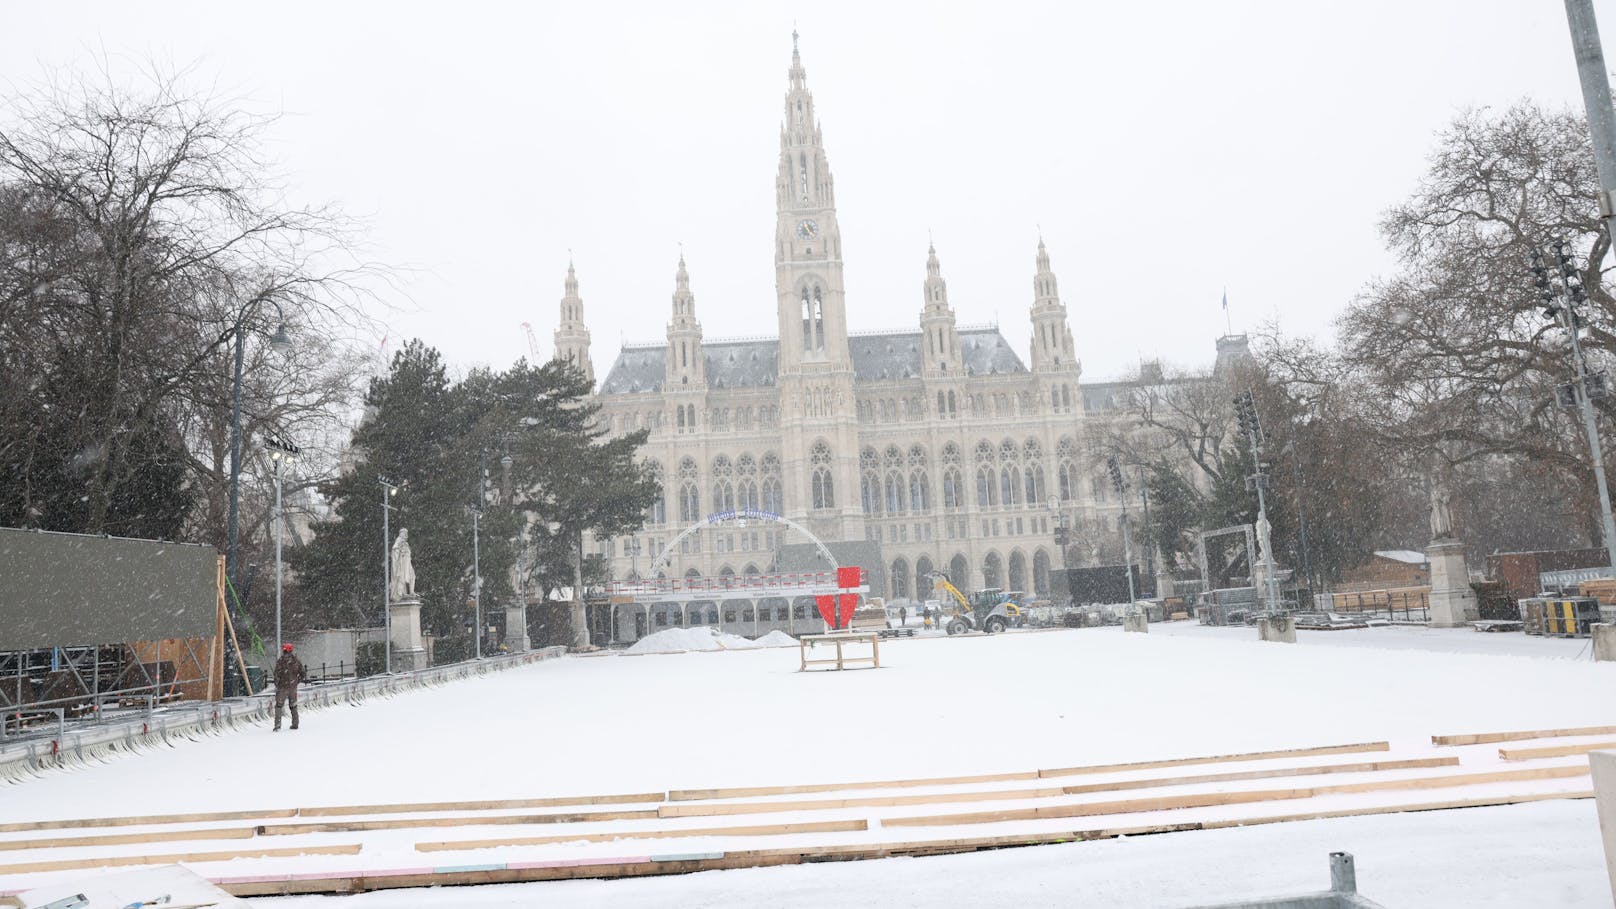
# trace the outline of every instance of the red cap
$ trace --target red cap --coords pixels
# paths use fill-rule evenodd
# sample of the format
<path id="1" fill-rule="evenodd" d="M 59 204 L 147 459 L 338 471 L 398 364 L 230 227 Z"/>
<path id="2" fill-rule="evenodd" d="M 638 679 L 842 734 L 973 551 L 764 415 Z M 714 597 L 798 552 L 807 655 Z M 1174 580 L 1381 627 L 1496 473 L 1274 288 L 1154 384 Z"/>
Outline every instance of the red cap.
<path id="1" fill-rule="evenodd" d="M 292 652 L 294 648 L 293 644 L 289 643 L 284 643 L 281 649 L 285 652 Z"/>

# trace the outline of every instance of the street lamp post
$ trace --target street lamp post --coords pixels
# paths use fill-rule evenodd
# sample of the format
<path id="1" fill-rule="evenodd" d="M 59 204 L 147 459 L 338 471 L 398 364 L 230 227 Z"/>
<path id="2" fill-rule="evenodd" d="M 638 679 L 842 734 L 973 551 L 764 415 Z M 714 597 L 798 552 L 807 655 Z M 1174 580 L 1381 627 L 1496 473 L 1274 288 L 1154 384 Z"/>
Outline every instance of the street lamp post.
<path id="1" fill-rule="evenodd" d="M 1235 396 L 1234 405 L 1241 430 L 1247 437 L 1254 464 L 1254 473 L 1247 478 L 1247 489 L 1256 491 L 1259 505 L 1258 520 L 1259 544 L 1263 551 L 1264 591 L 1268 613 L 1273 614 L 1280 612 L 1281 599 L 1279 595 L 1277 572 L 1272 553 L 1272 542 L 1266 511 L 1265 494 L 1269 478 L 1262 460 L 1261 443 L 1263 432 L 1252 394 L 1249 390 Z"/>
<path id="2" fill-rule="evenodd" d="M 1122 506 L 1122 525 L 1125 547 L 1126 570 L 1129 595 L 1129 609 L 1132 610 L 1137 601 L 1133 572 L 1133 560 L 1127 503 L 1125 492 L 1127 487 L 1115 456 L 1107 458 L 1108 469 L 1115 490 Z"/>
<path id="3" fill-rule="evenodd" d="M 275 582 L 275 653 L 280 654 L 282 647 L 282 541 L 284 521 L 282 503 L 282 466 L 284 462 L 295 461 L 300 451 L 295 445 L 271 437 L 266 443 L 272 450 L 270 456 L 274 466 L 275 504 L 274 508 Z"/>
<path id="4" fill-rule="evenodd" d="M 229 500 L 228 504 L 226 576 L 235 591 L 239 589 L 237 573 L 238 561 L 238 529 L 241 423 L 241 393 L 244 355 L 245 322 L 246 314 L 244 310 L 243 319 L 234 327 L 234 368 L 233 372 Z M 272 349 L 285 354 L 291 347 L 291 341 L 286 332 L 283 311 L 275 304 L 279 321 L 276 330 L 269 340 Z"/>
<path id="5" fill-rule="evenodd" d="M 1569 331 L 1576 381 L 1558 388 L 1561 405 L 1580 409 L 1600 501 L 1605 549 L 1612 568 L 1616 570 L 1616 523 L 1613 519 L 1611 501 L 1592 400 L 1605 398 L 1608 394 L 1604 373 L 1590 373 L 1580 345 L 1582 322 L 1578 307 L 1588 299 L 1581 283 L 1567 243 L 1563 240 L 1552 243 L 1559 265 L 1559 281 L 1551 284 L 1541 251 L 1533 250 L 1531 263 L 1546 315 L 1558 321 Z"/>
<path id="6" fill-rule="evenodd" d="M 390 598 L 391 578 L 390 574 L 391 554 L 391 545 L 389 519 L 390 512 L 393 508 L 389 502 L 390 498 L 396 495 L 399 487 L 384 476 L 378 475 L 377 479 L 382 489 L 381 503 L 383 519 L 383 547 L 382 551 L 384 571 L 384 671 L 391 675 L 391 617 Z"/>
<path id="7" fill-rule="evenodd" d="M 472 509 L 474 554 L 474 564 L 473 591 L 475 607 L 476 632 L 475 637 L 475 655 L 479 660 L 482 656 L 482 640 L 484 627 L 482 617 L 480 561 L 479 526 L 481 507 Z"/>

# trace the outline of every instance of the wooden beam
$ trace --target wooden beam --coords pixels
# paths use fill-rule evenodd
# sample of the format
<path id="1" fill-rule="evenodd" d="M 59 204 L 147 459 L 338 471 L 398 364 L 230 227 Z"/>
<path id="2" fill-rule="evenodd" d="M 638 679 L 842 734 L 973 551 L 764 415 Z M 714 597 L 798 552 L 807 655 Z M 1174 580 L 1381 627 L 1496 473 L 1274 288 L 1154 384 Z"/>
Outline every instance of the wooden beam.
<path id="1" fill-rule="evenodd" d="M 688 873 L 700 871 L 819 862 L 962 853 L 995 849 L 1101 840 L 1110 838 L 1343 817 L 1496 806 L 1547 800 L 1593 798 L 1591 791 L 1519 795 L 1299 813 L 1253 818 L 980 837 L 723 852 L 704 858 L 611 858 L 570 862 L 536 862 L 429 872 L 412 870 L 337 873 L 322 877 L 281 875 L 250 879 L 234 878 L 218 882 L 221 888 L 238 897 L 315 893 L 344 894 L 383 889 L 593 878 L 614 878 Z"/>
<path id="2" fill-rule="evenodd" d="M 1310 788 L 1224 792 L 1084 803 L 982 812 L 889 818 L 881 819 L 882 827 L 913 826 L 949 826 L 1053 818 L 1093 816 L 1220 806 L 1254 802 L 1308 798 L 1313 794 Z"/>
<path id="3" fill-rule="evenodd" d="M 215 828 L 149 831 L 145 832 L 74 837 L 59 837 L 40 839 L 0 841 L 0 851 L 12 851 L 51 848 L 67 848 L 87 846 L 136 844 L 172 841 L 196 841 L 230 839 L 250 839 L 255 835 L 252 827 L 236 828 Z"/>
<path id="4" fill-rule="evenodd" d="M 1616 748 L 1616 740 L 1596 743 L 1532 748 L 1498 749 L 1498 756 L 1505 761 L 1515 761 L 1586 754 L 1596 750 Z"/>
<path id="5" fill-rule="evenodd" d="M 1041 778 L 1060 776 L 1119 772 L 1195 765 L 1283 759 L 1349 753 L 1390 751 L 1389 742 L 1372 742 L 1353 744 L 1295 749 L 1287 749 L 1226 755 L 1172 759 L 1167 760 L 1084 766 L 1038 771 Z"/>
<path id="6" fill-rule="evenodd" d="M 518 825 L 652 819 L 659 816 L 654 809 L 643 810 L 590 812 L 548 814 L 494 815 L 359 821 L 342 821 L 265 825 L 255 828 L 258 835 L 298 835 L 310 833 L 351 832 L 438 827 Z"/>
<path id="7" fill-rule="evenodd" d="M 1593 726 L 1574 728 L 1452 735 L 1432 735 L 1432 744 L 1436 746 L 1458 746 L 1538 739 L 1583 736 L 1608 735 L 1616 734 L 1616 726 Z"/>
<path id="8" fill-rule="evenodd" d="M 1448 775 L 1395 780 L 1381 780 L 1359 783 L 1315 787 L 1313 793 L 1317 795 L 1412 789 L 1443 788 L 1504 782 L 1570 778 L 1589 775 L 1590 767 L 1584 764 L 1455 775 Z"/>
<path id="9" fill-rule="evenodd" d="M 658 807 L 658 816 L 665 818 L 756 814 L 866 807 L 885 807 L 924 804 L 940 804 L 979 801 L 1002 801 L 1056 797 L 1064 794 L 1062 787 L 1048 787 L 1040 789 L 1001 790 L 915 795 L 858 797 L 841 799 L 682 805 L 663 805 Z"/>
<path id="10" fill-rule="evenodd" d="M 1183 809 L 1275 800 L 1290 800 L 1333 794 L 1453 787 L 1503 782 L 1566 778 L 1588 775 L 1588 767 L 1570 766 L 1364 782 L 1282 790 L 1240 791 L 1086 803 L 971 813 L 892 818 L 882 819 L 882 826 L 946 826 L 960 824 L 994 823 L 1045 818 L 1089 816 Z"/>
<path id="11" fill-rule="evenodd" d="M 1183 758 L 1159 761 L 1087 766 L 1061 769 L 910 779 L 793 785 L 672 790 L 667 793 L 668 801 L 682 801 L 756 797 L 867 789 L 906 788 L 1038 779 L 1059 776 L 1113 772 L 1214 763 L 1320 756 L 1335 754 L 1390 751 L 1389 742 L 1374 742 L 1229 755 Z"/>
<path id="12" fill-rule="evenodd" d="M 297 809 L 265 809 L 253 810 L 114 817 L 106 818 L 85 818 L 7 823 L 0 825 L 0 832 L 15 832 L 45 830 L 156 825 L 168 824 L 253 819 L 291 818 L 297 815 Z"/>
<path id="13" fill-rule="evenodd" d="M 1459 765 L 1458 757 L 1428 758 L 1330 765 L 1319 765 L 1239 771 L 1178 777 L 1120 781 L 1067 786 L 1062 789 L 1063 794 L 1071 795 L 1113 791 L 1271 778 L 1398 770 Z"/>
<path id="14" fill-rule="evenodd" d="M 664 818 L 714 816 L 931 804 L 944 804 L 978 801 L 1009 801 L 1057 797 L 1063 795 L 1168 787 L 1241 780 L 1410 769 L 1458 765 L 1456 756 L 1406 760 L 1262 769 L 1201 775 L 1029 789 L 985 790 L 965 792 L 844 798 L 840 799 L 702 804 L 670 804 L 659 806 L 658 815 Z"/>
<path id="15" fill-rule="evenodd" d="M 765 836 L 831 832 L 863 831 L 868 829 L 868 821 L 861 819 L 765 825 L 630 831 L 496 839 L 447 841 L 417 843 L 415 849 L 423 852 L 446 851 L 461 851 L 500 847 L 581 841 L 592 842 L 607 842 L 619 839 L 682 838 L 713 836 Z"/>
<path id="16" fill-rule="evenodd" d="M 441 811 L 497 810 L 590 805 L 658 803 L 665 801 L 665 794 L 661 792 L 612 795 L 446 802 L 432 802 L 315 807 L 298 809 L 297 816 L 310 817 Z"/>
<path id="17" fill-rule="evenodd" d="M 113 856 L 7 865 L 0 865 L 0 874 L 22 874 L 49 871 L 91 869 L 116 866 L 187 863 L 223 862 L 237 859 L 309 855 L 354 855 L 359 853 L 362 847 L 358 844 L 307 846 L 198 853 L 183 853 L 159 855 Z"/>
<path id="18" fill-rule="evenodd" d="M 953 785 L 993 782 L 1037 780 L 1038 771 L 1013 772 L 913 779 L 824 784 L 814 784 L 706 789 L 672 790 L 667 793 L 669 801 L 684 801 L 817 793 L 835 791 Z"/>

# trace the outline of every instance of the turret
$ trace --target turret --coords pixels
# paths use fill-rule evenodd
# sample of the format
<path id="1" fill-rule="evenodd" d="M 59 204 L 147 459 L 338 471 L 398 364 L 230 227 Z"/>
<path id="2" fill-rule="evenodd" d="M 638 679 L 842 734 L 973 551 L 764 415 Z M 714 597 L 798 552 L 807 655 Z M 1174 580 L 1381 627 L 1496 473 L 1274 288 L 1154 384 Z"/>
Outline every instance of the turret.
<path id="1" fill-rule="evenodd" d="M 666 362 L 665 387 L 671 390 L 686 387 L 700 387 L 706 382 L 702 349 L 702 327 L 694 312 L 694 298 L 689 286 L 689 278 L 684 258 L 681 253 L 676 274 L 676 284 L 672 299 L 672 309 L 667 331 L 669 347 Z"/>
<path id="2" fill-rule="evenodd" d="M 590 333 L 584 321 L 582 301 L 578 293 L 578 282 L 573 264 L 570 260 L 565 282 L 565 294 L 560 303 L 560 322 L 555 334 L 555 359 L 567 361 L 581 369 L 590 382 L 594 382 L 593 368 L 589 350 L 590 344 Z"/>
<path id="3" fill-rule="evenodd" d="M 1051 268 L 1050 261 L 1044 242 L 1040 237 L 1036 259 L 1037 271 L 1034 277 L 1034 302 L 1030 311 L 1033 333 L 1030 347 L 1032 371 L 1036 372 L 1075 371 L 1078 367 L 1066 307 L 1060 302 L 1056 277 Z"/>

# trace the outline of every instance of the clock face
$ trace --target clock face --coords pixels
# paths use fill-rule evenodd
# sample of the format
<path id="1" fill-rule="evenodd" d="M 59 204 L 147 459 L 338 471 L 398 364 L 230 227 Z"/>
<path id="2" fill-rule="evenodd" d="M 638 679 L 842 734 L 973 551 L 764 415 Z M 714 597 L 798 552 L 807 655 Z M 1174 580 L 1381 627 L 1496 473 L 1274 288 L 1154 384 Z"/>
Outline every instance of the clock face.
<path id="1" fill-rule="evenodd" d="M 816 238 L 818 234 L 818 228 L 816 223 L 812 220 L 804 220 L 798 223 L 797 231 L 800 238 L 811 240 Z"/>

